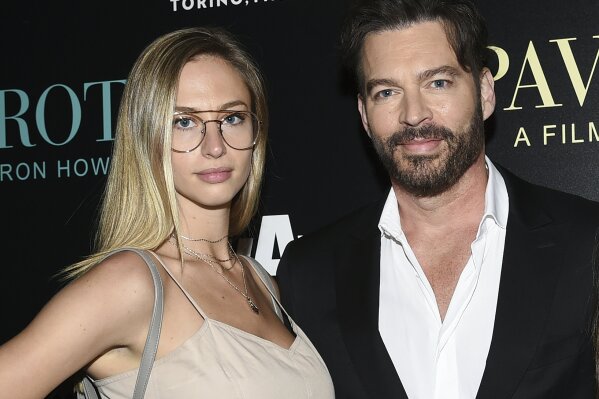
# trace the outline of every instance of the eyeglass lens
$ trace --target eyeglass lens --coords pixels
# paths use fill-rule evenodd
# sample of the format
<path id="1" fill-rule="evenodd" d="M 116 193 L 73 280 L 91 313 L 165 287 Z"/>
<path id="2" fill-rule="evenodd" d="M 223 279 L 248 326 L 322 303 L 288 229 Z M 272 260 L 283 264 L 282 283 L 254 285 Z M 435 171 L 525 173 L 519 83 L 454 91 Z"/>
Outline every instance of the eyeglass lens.
<path id="1" fill-rule="evenodd" d="M 244 111 L 227 112 L 221 119 L 207 120 L 203 120 L 194 113 L 178 113 L 174 116 L 173 123 L 172 150 L 179 152 L 191 152 L 199 146 L 207 133 L 208 124 L 212 123 L 217 124 L 221 135 L 226 144 L 232 148 L 240 150 L 251 148 L 254 144 L 255 138 L 255 134 L 258 123 L 257 119 L 253 113 Z"/>

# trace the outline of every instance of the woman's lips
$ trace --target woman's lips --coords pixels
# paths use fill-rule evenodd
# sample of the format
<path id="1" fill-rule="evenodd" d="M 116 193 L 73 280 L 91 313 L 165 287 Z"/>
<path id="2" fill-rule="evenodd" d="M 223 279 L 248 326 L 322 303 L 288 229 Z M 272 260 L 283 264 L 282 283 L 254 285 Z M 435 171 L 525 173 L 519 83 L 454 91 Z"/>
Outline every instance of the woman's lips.
<path id="1" fill-rule="evenodd" d="M 201 180 L 210 183 L 214 184 L 223 182 L 227 180 L 231 177 L 232 171 L 230 168 L 213 168 L 207 169 L 202 171 L 197 174 Z"/>

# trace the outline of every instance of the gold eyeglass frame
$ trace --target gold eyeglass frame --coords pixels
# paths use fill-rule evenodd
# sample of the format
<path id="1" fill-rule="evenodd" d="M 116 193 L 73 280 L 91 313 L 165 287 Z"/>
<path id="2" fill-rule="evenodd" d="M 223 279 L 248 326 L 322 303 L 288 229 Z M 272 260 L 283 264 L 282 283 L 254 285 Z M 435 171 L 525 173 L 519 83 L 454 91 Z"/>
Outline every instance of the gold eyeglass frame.
<path id="1" fill-rule="evenodd" d="M 173 114 L 173 119 L 179 115 L 189 115 L 196 116 L 203 125 L 203 135 L 198 144 L 190 150 L 178 150 L 171 147 L 171 150 L 178 153 L 189 153 L 197 149 L 202 143 L 206 135 L 207 123 L 214 122 L 218 124 L 218 131 L 224 143 L 231 148 L 240 151 L 252 149 L 255 146 L 262 123 L 262 121 L 258 118 L 256 114 L 250 111 L 240 110 L 226 110 L 212 110 L 190 111 L 178 111 Z M 236 113 L 249 115 L 257 122 L 257 126 L 253 127 L 254 131 L 254 138 L 251 145 L 247 147 L 239 148 L 233 146 L 228 143 L 223 134 L 222 127 L 223 119 L 232 114 L 236 114 Z M 204 113 L 208 112 L 221 113 L 227 113 L 222 119 L 203 120 L 194 114 Z"/>

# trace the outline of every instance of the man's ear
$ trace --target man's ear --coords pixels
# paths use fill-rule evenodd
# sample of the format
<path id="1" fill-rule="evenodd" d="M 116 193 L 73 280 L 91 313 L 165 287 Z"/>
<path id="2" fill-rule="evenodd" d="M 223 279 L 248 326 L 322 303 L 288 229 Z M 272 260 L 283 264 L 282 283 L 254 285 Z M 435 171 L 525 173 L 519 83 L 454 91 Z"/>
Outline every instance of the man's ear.
<path id="1" fill-rule="evenodd" d="M 369 138 L 372 138 L 370 128 L 368 121 L 368 117 L 367 115 L 365 102 L 361 94 L 357 94 L 357 100 L 358 110 L 361 116 L 361 120 L 364 128 Z"/>
<path id="2" fill-rule="evenodd" d="M 489 69 L 485 67 L 481 72 L 480 79 L 480 90 L 481 106 L 484 120 L 490 117 L 493 112 L 494 112 L 496 101 L 494 89 L 494 80 L 492 74 Z"/>

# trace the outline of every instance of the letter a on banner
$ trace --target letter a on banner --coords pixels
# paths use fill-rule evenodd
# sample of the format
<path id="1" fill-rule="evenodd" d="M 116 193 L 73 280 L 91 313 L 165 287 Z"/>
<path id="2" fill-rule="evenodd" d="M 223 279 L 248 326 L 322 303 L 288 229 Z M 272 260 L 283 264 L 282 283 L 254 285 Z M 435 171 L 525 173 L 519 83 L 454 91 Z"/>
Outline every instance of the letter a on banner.
<path id="1" fill-rule="evenodd" d="M 275 274 L 280 259 L 273 259 L 273 253 L 275 242 L 278 243 L 278 250 L 281 255 L 285 248 L 294 238 L 289 217 L 288 215 L 272 215 L 263 217 L 256 250 L 255 258 L 271 275 Z"/>

